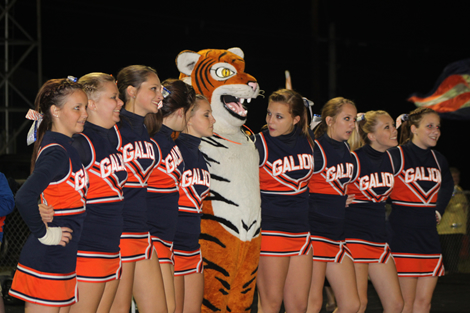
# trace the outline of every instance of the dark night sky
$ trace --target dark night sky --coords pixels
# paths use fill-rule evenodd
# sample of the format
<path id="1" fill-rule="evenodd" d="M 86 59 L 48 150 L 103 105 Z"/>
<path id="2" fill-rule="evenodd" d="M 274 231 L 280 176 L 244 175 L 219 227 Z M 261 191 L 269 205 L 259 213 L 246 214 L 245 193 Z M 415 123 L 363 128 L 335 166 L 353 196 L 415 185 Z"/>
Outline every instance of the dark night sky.
<path id="1" fill-rule="evenodd" d="M 429 92 L 446 64 L 469 57 L 470 47 L 468 40 L 468 14 L 470 5 L 463 6 L 466 1 L 445 1 L 432 8 L 431 2 L 415 1 L 343 1 L 333 0 L 303 1 L 284 1 L 282 6 L 266 1 L 143 1 L 135 0 L 122 5 L 110 0 L 80 1 L 42 0 L 43 73 L 46 79 L 70 75 L 79 76 L 95 70 L 115 74 L 123 67 L 132 64 L 145 64 L 156 68 L 161 79 L 178 76 L 174 60 L 179 52 L 186 49 L 196 51 L 207 48 L 223 49 L 238 46 L 245 52 L 246 71 L 256 77 L 266 94 L 284 86 L 284 70 L 291 70 L 294 89 L 315 102 L 314 113 L 319 113 L 323 104 L 328 100 L 328 25 L 334 22 L 336 33 L 336 65 L 337 85 L 335 95 L 353 99 L 361 112 L 373 109 L 382 109 L 391 113 L 392 117 L 414 109 L 414 105 L 405 101 L 412 92 Z M 456 153 L 465 137 L 461 133 L 468 133 L 467 122 L 455 122 L 443 121 L 443 133 L 437 149 L 445 154 L 450 164 L 459 166 L 464 173 L 462 185 L 470 190 L 470 179 L 466 182 L 465 176 L 470 176 L 470 167 L 462 153 Z M 14 14 L 15 18 L 29 26 L 31 32 L 35 32 L 35 1 L 18 0 Z M 256 133 L 264 122 L 267 99 L 259 98 L 251 102 L 247 123 Z M 34 59 L 24 62 L 25 69 L 34 71 Z"/>

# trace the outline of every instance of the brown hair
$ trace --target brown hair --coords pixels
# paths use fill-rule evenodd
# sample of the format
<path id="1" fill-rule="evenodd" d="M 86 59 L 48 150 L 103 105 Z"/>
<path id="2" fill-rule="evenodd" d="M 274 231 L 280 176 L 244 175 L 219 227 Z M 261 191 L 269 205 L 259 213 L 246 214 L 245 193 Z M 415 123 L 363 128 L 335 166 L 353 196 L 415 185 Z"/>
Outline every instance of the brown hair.
<path id="1" fill-rule="evenodd" d="M 399 144 L 403 144 L 409 140 L 413 140 L 413 134 L 411 131 L 411 126 L 413 125 L 418 128 L 425 114 L 435 114 L 439 116 L 435 111 L 427 107 L 421 107 L 414 110 L 408 114 L 405 118 L 406 120 L 402 122 L 401 128 L 400 139 Z"/>
<path id="2" fill-rule="evenodd" d="M 320 137 L 327 132 L 328 127 L 326 122 L 326 118 L 329 117 L 335 118 L 342 110 L 343 106 L 348 103 L 355 107 L 355 103 L 351 100 L 341 97 L 337 97 L 331 99 L 323 106 L 321 114 L 321 121 L 316 128 L 314 133 L 316 138 Z"/>
<path id="3" fill-rule="evenodd" d="M 308 121 L 308 117 L 307 108 L 301 95 L 293 90 L 287 89 L 279 89 L 271 94 L 269 98 L 269 102 L 279 102 L 287 104 L 292 117 L 300 116 L 299 122 L 294 126 L 300 129 L 303 135 L 308 139 L 309 143 L 313 146 L 313 140 L 310 135 Z"/>
<path id="4" fill-rule="evenodd" d="M 117 76 L 117 84 L 119 91 L 121 100 L 125 103 L 128 101 L 127 94 L 127 87 L 132 86 L 139 89 L 142 83 L 146 81 L 148 76 L 152 73 L 158 76 L 156 70 L 148 66 L 140 65 L 130 65 L 120 70 Z"/>
<path id="5" fill-rule="evenodd" d="M 209 100 L 204 95 L 200 94 L 196 94 L 196 98 L 193 105 L 191 107 L 188 112 L 189 112 L 189 115 L 186 116 L 186 125 L 183 131 L 183 132 L 187 132 L 188 131 L 187 126 L 187 124 L 191 118 L 192 117 L 193 117 L 199 108 L 199 101 L 206 101 L 210 104 Z"/>
<path id="6" fill-rule="evenodd" d="M 184 109 L 184 116 L 193 105 L 196 99 L 196 94 L 193 87 L 178 79 L 167 79 L 161 84 L 171 92 L 167 97 L 162 100 L 162 107 L 156 114 L 147 114 L 144 120 L 144 122 L 151 137 L 159 131 L 163 122 L 163 118 L 167 117 L 182 107 Z"/>
<path id="7" fill-rule="evenodd" d="M 50 109 L 52 104 L 61 109 L 66 102 L 68 97 L 76 91 L 82 89 L 82 85 L 65 78 L 61 79 L 53 79 L 49 80 L 43 84 L 38 93 L 35 100 L 35 110 L 42 114 L 43 114 L 43 119 L 37 130 L 37 139 L 34 145 L 32 158 L 31 159 L 31 172 L 33 171 L 41 143 L 44 135 L 46 131 L 52 129 L 52 114 Z"/>
<path id="8" fill-rule="evenodd" d="M 192 105 L 190 109 L 190 113 L 188 119 L 192 117 L 198 109 L 199 107 L 198 101 L 206 101 L 210 103 L 208 99 L 204 95 L 200 94 L 196 94 L 196 98 L 193 105 Z"/>
<path id="9" fill-rule="evenodd" d="M 368 133 L 375 133 L 379 117 L 385 115 L 391 117 L 386 111 L 380 110 L 376 111 L 369 111 L 364 114 L 364 118 L 360 121 L 356 121 L 356 127 L 348 141 L 351 148 L 351 150 L 355 150 L 365 145 L 370 145 L 371 143 L 368 137 Z M 357 129 L 359 132 L 358 134 Z"/>
<path id="10" fill-rule="evenodd" d="M 108 74 L 97 72 L 93 72 L 95 73 L 90 73 L 85 75 L 80 78 L 78 82 L 83 86 L 83 90 L 87 95 L 88 99 L 97 100 L 97 95 L 101 90 L 104 83 L 108 82 L 115 83 L 114 77 Z"/>

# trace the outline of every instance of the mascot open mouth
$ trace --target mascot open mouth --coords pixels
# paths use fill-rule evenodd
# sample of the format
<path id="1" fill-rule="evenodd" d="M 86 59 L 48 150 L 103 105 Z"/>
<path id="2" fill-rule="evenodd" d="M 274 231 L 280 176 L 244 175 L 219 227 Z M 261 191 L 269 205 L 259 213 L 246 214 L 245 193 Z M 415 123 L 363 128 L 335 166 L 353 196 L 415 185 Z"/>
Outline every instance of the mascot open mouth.
<path id="1" fill-rule="evenodd" d="M 247 111 L 243 104 L 246 100 L 247 104 L 251 102 L 251 98 L 243 99 L 245 98 L 239 98 L 229 95 L 222 95 L 221 97 L 221 101 L 224 105 L 224 106 L 230 114 L 239 119 L 244 120 L 246 119 L 247 115 Z"/>

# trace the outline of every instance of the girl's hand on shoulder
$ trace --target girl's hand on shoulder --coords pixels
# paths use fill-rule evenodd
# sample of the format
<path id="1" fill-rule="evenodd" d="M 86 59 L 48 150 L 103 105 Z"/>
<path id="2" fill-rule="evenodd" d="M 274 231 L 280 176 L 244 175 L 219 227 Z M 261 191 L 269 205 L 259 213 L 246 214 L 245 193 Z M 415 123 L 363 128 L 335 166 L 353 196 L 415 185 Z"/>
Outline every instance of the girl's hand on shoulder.
<path id="1" fill-rule="evenodd" d="M 437 225 L 439 225 L 441 221 L 442 218 L 440 213 L 436 210 L 435 213 L 436 221 Z"/>
<path id="2" fill-rule="evenodd" d="M 346 205 L 344 206 L 348 207 L 350 203 L 351 204 L 352 203 L 355 197 L 355 195 L 353 194 L 348 194 L 347 197 L 346 201 Z"/>

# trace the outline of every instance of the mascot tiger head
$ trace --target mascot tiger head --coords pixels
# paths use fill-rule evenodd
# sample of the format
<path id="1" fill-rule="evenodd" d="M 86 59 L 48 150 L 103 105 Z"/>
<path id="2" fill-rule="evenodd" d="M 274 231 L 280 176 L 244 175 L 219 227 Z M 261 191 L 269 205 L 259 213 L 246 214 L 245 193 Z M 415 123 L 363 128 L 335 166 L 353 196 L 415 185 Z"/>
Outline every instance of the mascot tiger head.
<path id="1" fill-rule="evenodd" d="M 176 60 L 176 64 L 180 73 L 180 79 L 191 85 L 195 88 L 196 93 L 202 94 L 207 97 L 211 104 L 213 114 L 217 121 L 215 125 L 215 132 L 220 132 L 224 133 L 236 130 L 245 123 L 247 116 L 247 111 L 245 105 L 258 96 L 259 92 L 259 85 L 254 77 L 244 72 L 245 67 L 244 54 L 240 48 L 231 48 L 227 50 L 208 49 L 197 52 L 186 50 L 179 53 Z"/>

